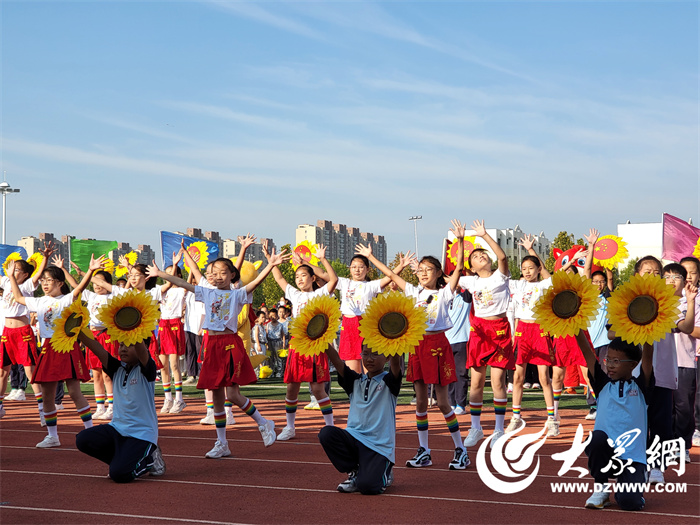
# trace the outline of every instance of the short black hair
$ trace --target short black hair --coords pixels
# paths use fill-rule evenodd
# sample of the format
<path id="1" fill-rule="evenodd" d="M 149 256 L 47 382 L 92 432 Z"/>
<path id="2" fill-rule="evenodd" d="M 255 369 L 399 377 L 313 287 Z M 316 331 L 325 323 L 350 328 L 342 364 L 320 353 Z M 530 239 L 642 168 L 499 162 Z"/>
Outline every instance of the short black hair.
<path id="1" fill-rule="evenodd" d="M 681 264 L 677 263 L 670 263 L 663 267 L 662 274 L 663 275 L 667 273 L 681 275 L 684 279 L 687 279 L 687 271 Z"/>
<path id="2" fill-rule="evenodd" d="M 617 337 L 611 341 L 608 347 L 610 349 L 616 350 L 624 353 L 626 357 L 633 360 L 637 362 L 641 361 L 642 355 L 642 351 L 639 345 L 632 344 L 622 340 L 620 337 Z"/>
<path id="3" fill-rule="evenodd" d="M 691 256 L 690 256 L 682 258 L 679 262 L 681 263 L 690 262 L 695 264 L 696 266 L 696 270 L 700 275 L 700 261 L 698 258 Z"/>
<path id="4" fill-rule="evenodd" d="M 658 267 L 661 270 L 663 266 L 660 261 L 656 257 L 651 255 L 646 256 L 641 258 L 636 262 L 634 269 L 634 274 L 638 274 L 640 271 L 642 265 L 646 262 L 654 262 Z"/>

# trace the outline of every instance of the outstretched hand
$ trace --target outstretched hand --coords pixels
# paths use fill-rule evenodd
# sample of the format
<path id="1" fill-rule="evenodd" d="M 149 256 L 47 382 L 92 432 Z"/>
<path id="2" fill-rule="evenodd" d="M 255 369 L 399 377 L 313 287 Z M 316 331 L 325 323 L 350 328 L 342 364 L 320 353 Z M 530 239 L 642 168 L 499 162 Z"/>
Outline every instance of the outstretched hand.
<path id="1" fill-rule="evenodd" d="M 90 271 L 96 271 L 102 268 L 105 263 L 107 259 L 104 255 L 99 256 L 96 260 L 94 257 L 94 254 L 91 254 L 91 259 L 88 267 Z"/>
<path id="2" fill-rule="evenodd" d="M 276 266 L 290 260 L 291 256 L 284 250 L 279 253 L 275 253 L 274 248 L 268 260 L 268 263 L 273 266 Z"/>
<path id="3" fill-rule="evenodd" d="M 158 277 L 160 276 L 160 271 L 155 262 L 154 260 L 151 265 L 147 266 L 146 272 L 147 278 Z"/>
<path id="4" fill-rule="evenodd" d="M 247 248 L 256 243 L 256 238 L 255 236 L 250 234 L 251 233 L 247 233 L 245 237 L 243 236 L 238 236 L 236 240 L 240 243 L 242 248 Z"/>
<path id="5" fill-rule="evenodd" d="M 535 236 L 530 234 L 526 234 L 519 240 L 518 244 L 528 251 L 532 249 L 534 244 Z"/>
<path id="6" fill-rule="evenodd" d="M 462 239 L 465 237 L 465 233 L 466 229 L 464 224 L 462 224 L 459 220 L 453 219 L 451 222 L 452 228 L 450 229 L 457 239 Z"/>
<path id="7" fill-rule="evenodd" d="M 472 224 L 472 225 L 471 229 L 475 231 L 475 236 L 480 237 L 484 237 L 487 233 L 485 228 L 485 224 L 483 220 L 475 220 Z"/>
<path id="8" fill-rule="evenodd" d="M 356 254 L 361 255 L 368 258 L 372 255 L 372 250 L 371 245 L 366 245 L 359 243 L 358 243 L 355 248 L 355 252 Z"/>
<path id="9" fill-rule="evenodd" d="M 318 259 L 322 259 L 326 257 L 326 253 L 327 247 L 323 244 L 319 244 L 316 250 L 315 254 Z"/>
<path id="10" fill-rule="evenodd" d="M 64 259 L 59 255 L 55 255 L 51 260 L 51 264 L 56 267 L 63 268 L 64 263 Z"/>
<path id="11" fill-rule="evenodd" d="M 588 235 L 584 235 L 584 239 L 588 242 L 589 246 L 593 246 L 599 238 L 599 233 L 597 229 L 591 228 Z"/>

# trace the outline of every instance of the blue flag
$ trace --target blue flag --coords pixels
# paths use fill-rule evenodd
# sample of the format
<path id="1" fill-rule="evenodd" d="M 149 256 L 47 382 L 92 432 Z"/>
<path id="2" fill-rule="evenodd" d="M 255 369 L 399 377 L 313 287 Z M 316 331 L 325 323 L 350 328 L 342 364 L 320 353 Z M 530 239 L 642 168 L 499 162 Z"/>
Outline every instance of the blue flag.
<path id="1" fill-rule="evenodd" d="M 161 231 L 161 237 L 162 259 L 164 262 L 164 268 L 172 265 L 172 254 L 179 252 L 182 239 L 188 252 L 197 263 L 198 267 L 203 270 L 207 264 L 219 257 L 219 251 L 218 244 L 213 242 L 193 237 L 186 236 L 170 232 Z M 178 266 L 184 267 L 184 258 Z"/>
<path id="2" fill-rule="evenodd" d="M 0 266 L 0 273 L 5 276 L 4 266 L 7 259 L 12 253 L 17 253 L 21 259 L 26 260 L 27 258 L 27 253 L 25 249 L 19 246 L 0 244 L 0 262 L 3 266 Z"/>

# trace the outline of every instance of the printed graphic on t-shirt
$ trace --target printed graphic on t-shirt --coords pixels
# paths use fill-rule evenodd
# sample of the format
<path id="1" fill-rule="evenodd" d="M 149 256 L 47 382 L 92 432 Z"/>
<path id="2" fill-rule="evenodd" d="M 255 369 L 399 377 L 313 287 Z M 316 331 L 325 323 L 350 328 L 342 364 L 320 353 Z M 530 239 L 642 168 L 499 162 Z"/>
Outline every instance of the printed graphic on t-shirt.
<path id="1" fill-rule="evenodd" d="M 417 303 L 417 306 L 424 307 L 428 316 L 428 323 L 430 327 L 436 323 L 439 311 L 438 304 L 438 293 L 431 294 L 426 300 Z"/>
<path id="2" fill-rule="evenodd" d="M 354 308 L 358 308 L 361 304 L 363 297 L 364 285 L 365 284 L 361 283 L 354 286 L 350 286 L 347 290 L 345 296 L 345 300 Z"/>
<path id="3" fill-rule="evenodd" d="M 214 324 L 218 320 L 222 320 L 225 322 L 229 320 L 231 311 L 231 293 L 224 293 L 220 295 L 212 302 L 209 314 L 209 321 Z"/>
<path id="4" fill-rule="evenodd" d="M 484 289 L 482 290 L 476 290 L 473 294 L 473 299 L 476 304 L 481 308 L 487 308 L 495 305 L 495 302 L 492 290 L 488 289 Z"/>
<path id="5" fill-rule="evenodd" d="M 59 308 L 59 304 L 57 300 L 50 306 L 46 310 L 43 317 L 43 321 L 45 326 L 50 329 L 53 329 L 54 324 L 54 320 L 57 315 L 60 315 Z"/>

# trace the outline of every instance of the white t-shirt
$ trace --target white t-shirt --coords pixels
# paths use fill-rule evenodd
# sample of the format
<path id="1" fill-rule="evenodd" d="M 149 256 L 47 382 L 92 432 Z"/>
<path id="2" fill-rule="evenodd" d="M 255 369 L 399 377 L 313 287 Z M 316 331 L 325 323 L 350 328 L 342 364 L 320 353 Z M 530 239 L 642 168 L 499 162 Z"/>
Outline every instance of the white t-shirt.
<path id="1" fill-rule="evenodd" d="M 201 328 L 205 309 L 204 304 L 196 301 L 194 292 L 187 291 L 185 298 L 186 311 L 184 321 L 184 331 L 191 332 L 197 334 Z"/>
<path id="2" fill-rule="evenodd" d="M 511 279 L 509 286 L 514 304 L 514 314 L 516 319 L 530 320 L 534 320 L 533 308 L 539 299 L 552 285 L 551 278 L 536 282 L 529 282 L 523 279 L 515 281 Z"/>
<path id="3" fill-rule="evenodd" d="M 13 317 L 29 317 L 29 311 L 26 306 L 16 302 L 14 296 L 9 278 L 5 276 L 0 281 L 0 285 L 3 289 L 2 303 L 3 315 L 4 318 Z M 18 285 L 21 292 L 24 297 L 32 297 L 37 287 L 29 276 L 22 284 Z"/>
<path id="4" fill-rule="evenodd" d="M 439 290 L 430 290 L 415 286 L 407 282 L 404 291 L 405 295 L 417 299 L 416 307 L 421 307 L 425 309 L 428 315 L 427 328 L 427 332 L 438 332 L 448 330 L 454 326 L 449 316 L 449 308 L 452 300 L 455 294 L 448 285 Z"/>
<path id="5" fill-rule="evenodd" d="M 215 288 L 208 288 L 200 286 L 195 286 L 195 300 L 204 303 L 205 311 L 205 316 L 203 324 L 204 329 L 216 331 L 223 331 L 227 328 L 234 332 L 238 332 L 238 316 L 243 306 L 252 303 L 253 295 L 246 292 L 245 288 L 228 290 L 222 290 Z"/>
<path id="6" fill-rule="evenodd" d="M 285 293 L 285 297 L 292 303 L 292 313 L 293 317 L 297 317 L 301 311 L 312 298 L 325 295 L 330 295 L 327 284 L 311 292 L 302 292 L 288 283 Z"/>
<path id="7" fill-rule="evenodd" d="M 459 279 L 459 285 L 467 290 L 473 295 L 474 315 L 481 318 L 501 315 L 507 312 L 510 297 L 509 284 L 510 279 L 499 270 L 497 269 L 487 278 L 482 278 L 477 275 L 471 276 L 464 276 Z"/>
<path id="8" fill-rule="evenodd" d="M 151 291 L 154 298 L 155 299 L 160 302 L 161 315 L 161 319 L 165 320 L 174 319 L 178 319 L 182 317 L 183 307 L 184 306 L 186 289 L 179 287 L 171 287 L 163 294 L 161 286 L 157 286 Z"/>
<path id="9" fill-rule="evenodd" d="M 47 339 L 53 337 L 55 326 L 55 321 L 61 316 L 62 310 L 71 305 L 73 301 L 73 294 L 69 293 L 58 297 L 43 296 L 38 298 L 28 297 L 25 299 L 28 310 L 37 313 L 37 320 L 41 337 Z"/>
<path id="10" fill-rule="evenodd" d="M 677 354 L 677 362 L 679 367 L 686 368 L 696 368 L 697 364 L 696 360 L 696 356 L 698 345 L 698 339 L 683 333 L 679 332 L 674 334 Z M 695 315 L 694 326 L 700 326 L 700 296 L 697 296 L 695 306 Z M 680 309 L 683 317 L 685 318 L 687 311 L 687 300 L 685 295 L 681 298 Z"/>
<path id="11" fill-rule="evenodd" d="M 341 276 L 338 280 L 337 289 L 340 293 L 341 303 L 341 312 L 343 316 L 349 317 L 362 316 L 370 300 L 377 296 L 381 291 L 381 280 L 365 281 L 355 281 Z"/>
<path id="12" fill-rule="evenodd" d="M 95 329 L 100 330 L 106 327 L 98 318 L 97 315 L 99 308 L 107 303 L 114 296 L 126 293 L 127 289 L 116 286 L 112 286 L 112 293 L 101 295 L 89 290 L 82 291 L 81 299 L 87 302 L 87 308 L 90 314 L 90 326 Z"/>

